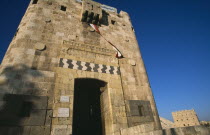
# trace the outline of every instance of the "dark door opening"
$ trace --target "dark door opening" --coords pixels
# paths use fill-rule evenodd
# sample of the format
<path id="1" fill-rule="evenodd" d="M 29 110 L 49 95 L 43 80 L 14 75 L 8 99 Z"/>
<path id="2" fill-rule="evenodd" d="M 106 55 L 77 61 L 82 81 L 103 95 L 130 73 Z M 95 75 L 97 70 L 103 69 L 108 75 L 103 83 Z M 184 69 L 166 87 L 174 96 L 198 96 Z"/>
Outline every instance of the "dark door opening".
<path id="1" fill-rule="evenodd" d="M 99 80 L 93 79 L 75 79 L 74 101 L 73 116 L 73 135 L 103 135 L 102 130 L 101 108 L 100 103 L 100 94 L 101 96 L 100 88 L 105 86 L 107 84 L 104 82 Z"/>

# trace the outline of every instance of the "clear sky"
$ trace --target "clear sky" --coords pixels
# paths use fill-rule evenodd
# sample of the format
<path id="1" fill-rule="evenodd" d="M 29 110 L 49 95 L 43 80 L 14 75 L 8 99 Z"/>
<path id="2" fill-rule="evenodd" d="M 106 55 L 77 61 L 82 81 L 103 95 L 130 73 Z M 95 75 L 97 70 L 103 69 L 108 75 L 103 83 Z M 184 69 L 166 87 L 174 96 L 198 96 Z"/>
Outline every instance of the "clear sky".
<path id="1" fill-rule="evenodd" d="M 200 120 L 210 120 L 210 0 L 129 0 L 96 0 L 96 1 L 115 7 L 119 10 L 123 10 L 129 13 L 136 32 L 137 37 L 141 50 L 142 54 L 156 102 L 160 116 L 172 120 L 171 112 L 181 110 L 194 108 L 198 115 Z M 3 57 L 6 50 L 15 32 L 28 4 L 29 0 L 0 0 L 0 14 L 1 18 L 0 25 L 0 62 Z"/>

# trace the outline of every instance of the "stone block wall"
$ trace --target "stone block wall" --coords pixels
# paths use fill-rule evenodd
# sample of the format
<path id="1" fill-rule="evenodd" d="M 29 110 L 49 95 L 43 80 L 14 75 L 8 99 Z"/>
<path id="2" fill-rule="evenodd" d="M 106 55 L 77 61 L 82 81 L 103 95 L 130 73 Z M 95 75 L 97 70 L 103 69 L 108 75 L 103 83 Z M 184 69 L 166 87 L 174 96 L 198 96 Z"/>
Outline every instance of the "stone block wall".
<path id="1" fill-rule="evenodd" d="M 161 129 L 159 118 L 155 103 L 146 72 L 134 31 L 128 14 L 122 11 L 118 14 L 116 11 L 107 10 L 102 10 L 102 17 L 100 21 L 99 29 L 102 35 L 117 47 L 125 57 L 118 60 L 115 56 L 115 51 L 110 44 L 90 27 L 88 23 L 81 21 L 82 3 L 78 0 L 32 0 L 22 20 L 2 62 L 1 67 L 1 77 L 3 81 L 0 84 L 0 93 L 3 97 L 8 95 L 22 97 L 20 105 L 24 107 L 26 98 L 26 106 L 32 104 L 37 105 L 44 96 L 47 100 L 45 103 L 45 108 L 39 108 L 37 113 L 33 113 L 34 109 L 29 107 L 29 112 L 26 118 L 18 117 L 18 121 L 25 124 L 11 125 L 7 127 L 15 130 L 21 130 L 17 126 L 22 126 L 23 133 L 30 131 L 30 134 L 36 134 L 40 129 L 44 134 L 61 135 L 67 135 L 72 134 L 73 109 L 74 95 L 74 87 L 75 79 L 80 78 L 95 79 L 103 81 L 107 83 L 101 96 L 102 112 L 102 120 L 104 129 L 103 134 L 105 135 L 118 134 L 121 130 L 138 125 L 146 126 L 148 130 L 157 130 Z M 10 106 L 9 101 L 2 98 L 1 102 L 4 111 L 6 105 Z M 32 119 L 36 118 L 38 115 L 41 120 L 36 123 L 30 124 Z M 141 110 L 143 115 L 139 114 L 139 105 L 144 109 Z M 27 98 L 32 96 L 34 96 L 31 101 Z M 133 112 L 137 113 L 140 116 L 134 116 Z M 6 128 L 0 130 L 4 130 L 8 131 Z M 19 111 L 23 108 L 19 107 Z"/>
<path id="2" fill-rule="evenodd" d="M 172 112 L 172 114 L 174 121 L 175 126 L 178 127 L 193 126 L 200 125 L 200 123 L 197 115 L 195 111 L 196 110 L 184 110 L 182 111 Z"/>
<path id="3" fill-rule="evenodd" d="M 122 131 L 118 134 L 121 135 L 208 135 L 210 134 L 210 130 L 207 128 L 203 126 L 193 126 L 189 127 L 175 128 L 161 130 L 151 131 L 151 129 L 147 128 L 150 126 L 145 125 L 141 125 L 139 126 L 133 127 L 126 129 L 120 130 Z"/>

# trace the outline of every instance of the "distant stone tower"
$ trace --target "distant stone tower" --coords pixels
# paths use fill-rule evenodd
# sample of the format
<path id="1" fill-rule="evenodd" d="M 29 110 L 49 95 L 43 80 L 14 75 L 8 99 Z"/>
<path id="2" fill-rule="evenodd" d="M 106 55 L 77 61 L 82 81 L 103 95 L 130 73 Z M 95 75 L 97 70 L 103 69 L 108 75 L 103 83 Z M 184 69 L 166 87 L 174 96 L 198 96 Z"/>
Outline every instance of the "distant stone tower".
<path id="1" fill-rule="evenodd" d="M 72 135 L 122 135 L 125 129 L 127 133 L 132 128 L 137 127 L 144 131 L 152 131 L 161 129 L 160 122 L 153 95 L 150 86 L 147 75 L 132 25 L 128 14 L 122 11 L 118 14 L 116 9 L 90 0 L 32 0 L 22 20 L 1 64 L 0 99 L 0 133 L 7 135 Z M 116 48 L 123 56 L 123 58 L 116 58 Z M 99 28 L 100 34 L 89 25 L 90 23 Z"/>
<path id="2" fill-rule="evenodd" d="M 196 113 L 194 109 L 190 110 L 185 110 L 174 112 L 172 112 L 173 120 L 174 118 L 174 123 L 175 127 L 186 127 L 200 125 L 200 122 Z"/>

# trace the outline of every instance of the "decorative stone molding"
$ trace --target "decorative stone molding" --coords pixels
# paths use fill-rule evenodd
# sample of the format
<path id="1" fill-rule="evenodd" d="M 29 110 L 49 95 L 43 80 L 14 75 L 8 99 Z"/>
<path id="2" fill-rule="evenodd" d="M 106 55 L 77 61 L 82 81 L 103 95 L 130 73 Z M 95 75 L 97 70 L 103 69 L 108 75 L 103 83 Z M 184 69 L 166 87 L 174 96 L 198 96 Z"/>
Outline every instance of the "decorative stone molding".
<path id="1" fill-rule="evenodd" d="M 119 67 L 117 67 L 106 65 L 92 63 L 79 61 L 68 59 L 66 59 L 60 58 L 59 68 L 60 67 L 72 69 L 87 71 L 96 72 L 109 74 L 120 75 L 120 72 Z"/>

